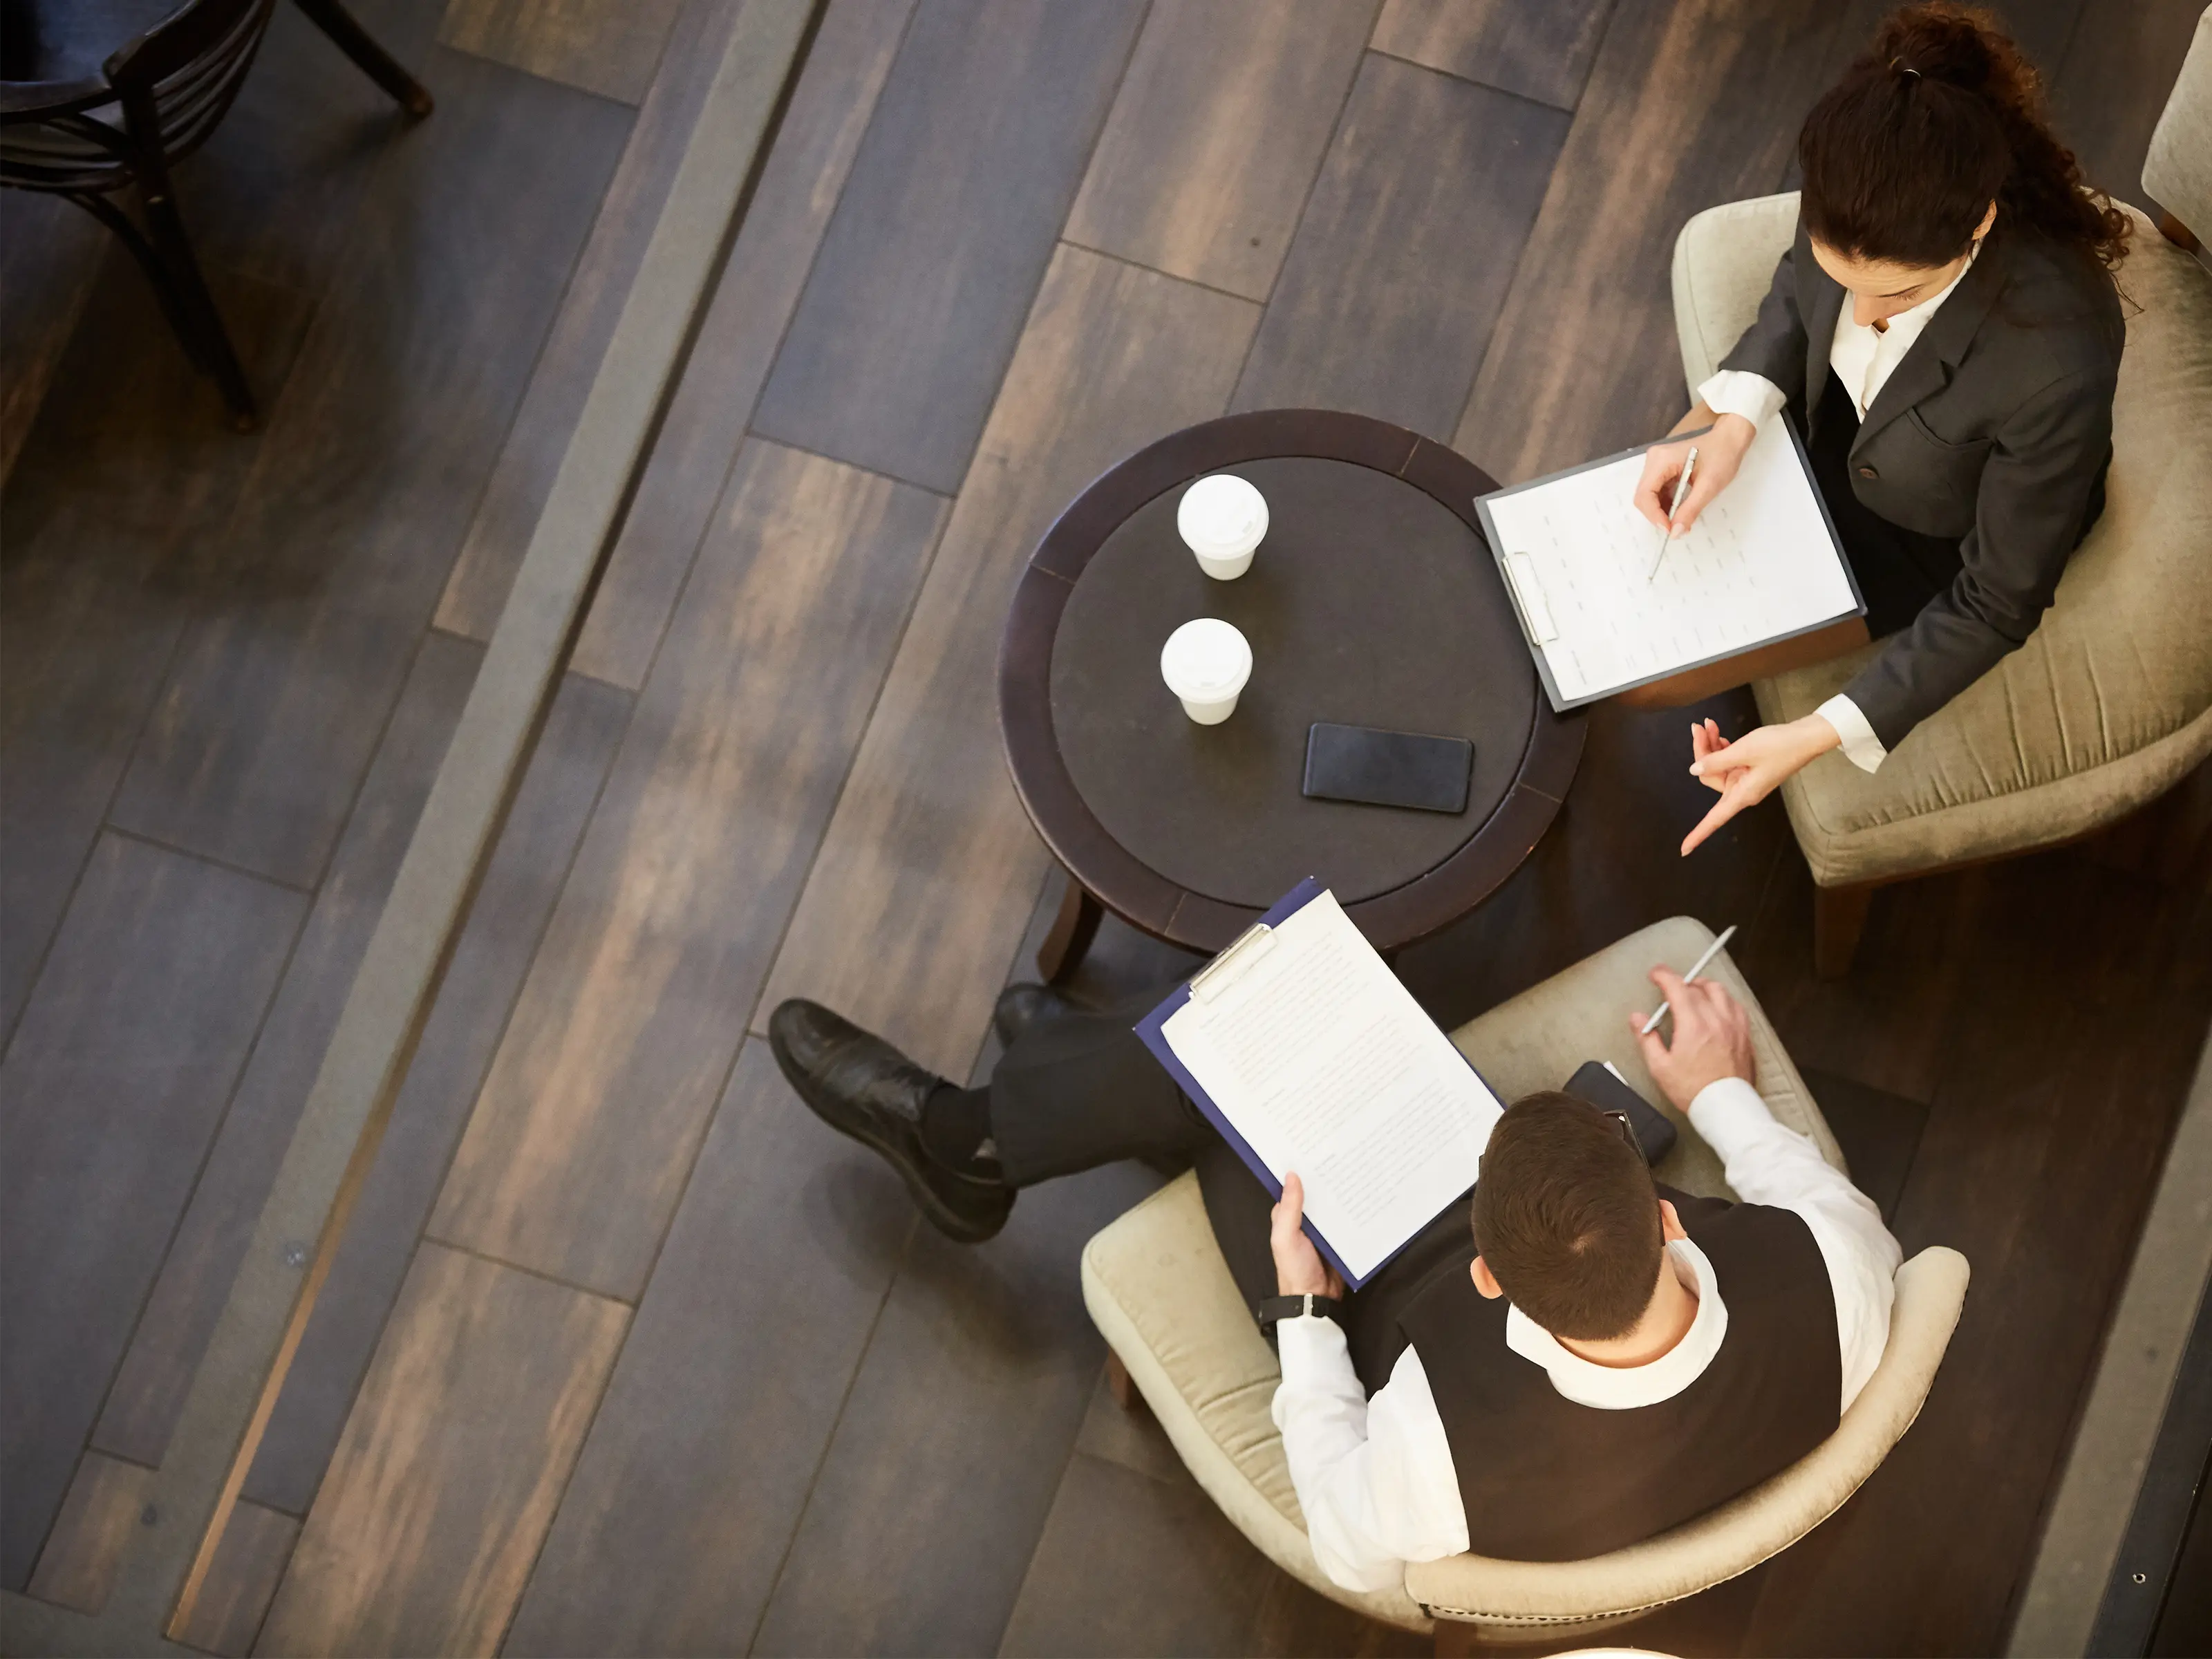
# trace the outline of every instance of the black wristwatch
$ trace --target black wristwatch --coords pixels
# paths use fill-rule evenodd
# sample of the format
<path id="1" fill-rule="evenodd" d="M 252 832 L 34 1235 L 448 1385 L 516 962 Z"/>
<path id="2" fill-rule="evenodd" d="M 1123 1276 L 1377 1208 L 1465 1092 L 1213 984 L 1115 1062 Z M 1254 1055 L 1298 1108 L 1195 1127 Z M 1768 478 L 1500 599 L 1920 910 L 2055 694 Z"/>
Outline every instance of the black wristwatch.
<path id="1" fill-rule="evenodd" d="M 1263 1332 L 1272 1334 L 1275 1326 L 1284 1320 L 1309 1316 L 1336 1319 L 1342 1306 L 1340 1299 L 1322 1295 L 1304 1294 L 1301 1295 L 1281 1295 L 1262 1299 L 1256 1305 L 1255 1313 L 1260 1328 Z"/>

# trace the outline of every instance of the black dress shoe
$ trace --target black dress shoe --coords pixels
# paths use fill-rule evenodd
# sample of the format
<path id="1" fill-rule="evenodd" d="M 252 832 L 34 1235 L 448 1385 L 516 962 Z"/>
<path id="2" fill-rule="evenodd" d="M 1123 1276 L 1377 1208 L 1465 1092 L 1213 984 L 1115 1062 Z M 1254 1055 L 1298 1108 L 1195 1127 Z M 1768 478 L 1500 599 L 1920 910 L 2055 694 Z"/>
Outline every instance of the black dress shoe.
<path id="1" fill-rule="evenodd" d="M 887 1043 L 817 1003 L 792 999 L 775 1009 L 768 1024 L 771 1048 L 781 1068 L 805 1103 L 830 1127 L 872 1148 L 894 1166 L 924 1215 L 943 1233 L 963 1243 L 988 1240 L 1002 1228 L 1013 1203 L 1014 1191 L 1000 1180 L 978 1178 L 948 1168 L 928 1155 L 919 1128 L 924 1103 L 945 1080 L 918 1066 Z"/>
<path id="2" fill-rule="evenodd" d="M 1055 990 L 1040 983 L 1023 982 L 1010 986 L 999 996 L 993 1015 L 993 1026 L 1003 1047 L 1010 1047 L 1022 1032 L 1042 1019 L 1055 1018 L 1077 1012 L 1074 1006 Z"/>

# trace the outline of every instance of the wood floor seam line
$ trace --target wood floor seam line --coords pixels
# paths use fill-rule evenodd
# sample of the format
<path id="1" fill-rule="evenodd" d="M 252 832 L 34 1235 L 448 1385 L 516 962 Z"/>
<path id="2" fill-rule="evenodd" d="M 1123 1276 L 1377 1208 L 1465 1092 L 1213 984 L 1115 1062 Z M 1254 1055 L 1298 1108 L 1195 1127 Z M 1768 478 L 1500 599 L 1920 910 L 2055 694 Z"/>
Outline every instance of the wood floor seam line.
<path id="1" fill-rule="evenodd" d="M 1576 112 L 1577 103 L 1563 104 L 1480 77 L 1460 73 L 1370 44 L 1366 50 L 1377 56 L 1389 58 L 1445 78 L 1459 82 L 1557 112 L 1571 116 Z"/>
<path id="2" fill-rule="evenodd" d="M 1179 274 L 1136 258 L 1086 243 L 1064 234 L 1058 239 L 1059 245 L 1136 269 L 1165 279 L 1220 295 L 1244 305 L 1264 308 L 1264 302 L 1206 282 Z"/>
<path id="3" fill-rule="evenodd" d="M 520 1273 L 559 1288 L 635 1310 L 638 1302 L 571 1280 L 523 1262 L 506 1258 L 447 1236 L 426 1225 L 421 1235 L 421 1239 L 485 1264 Z"/>
<path id="4" fill-rule="evenodd" d="M 768 444 L 935 498 L 949 507 L 957 498 L 957 489 L 950 492 L 860 463 L 850 460 L 803 444 L 758 431 L 749 426 L 744 431 L 744 441 Z M 736 459 L 733 452 L 732 467 Z"/>
<path id="5" fill-rule="evenodd" d="M 815 1461 L 805 1496 L 793 1512 L 791 1526 L 743 1652 L 750 1656 L 757 1652 L 761 1631 L 775 1602 L 789 1559 L 811 1504 L 823 1468 L 827 1464 L 852 1395 L 880 1323 L 906 1265 L 917 1231 L 926 1224 L 918 1215 L 909 1219 L 905 1246 L 898 1267 L 886 1279 L 858 1354 L 843 1381 L 838 1407 Z"/>
<path id="6" fill-rule="evenodd" d="M 422 629 L 407 654 L 406 664 L 356 778 L 336 829 L 325 852 L 312 890 L 319 894 L 331 878 L 351 823 L 361 805 L 378 757 L 390 738 L 409 684 L 417 670 L 432 632 L 427 615 Z"/>
<path id="7" fill-rule="evenodd" d="M 853 168 L 847 165 L 813 241 L 790 304 L 785 313 L 740 428 L 740 442 L 732 449 L 731 465 L 734 466 L 737 449 L 742 447 L 744 438 L 760 436 L 753 423 L 759 412 L 762 400 L 781 362 L 804 295 L 812 280 L 820 260 L 827 230 L 849 188 Z M 919 10 L 919 3 L 909 5 L 901 24 L 897 40 L 893 44 L 890 56 L 890 64 L 895 66 L 914 26 L 914 20 Z M 872 126 L 876 108 L 871 107 L 868 125 Z M 880 105 L 881 88 L 878 84 L 876 104 Z M 866 134 L 864 128 L 860 143 L 865 145 Z"/>
<path id="8" fill-rule="evenodd" d="M 407 1223 L 405 1253 L 373 1315 L 375 1328 L 367 1332 L 344 1377 L 343 1397 L 356 1395 L 387 1325 L 417 1239 L 458 1152 L 469 1115 L 520 996 L 529 962 L 541 944 L 582 841 L 583 830 L 605 785 L 621 734 L 615 731 L 599 734 L 587 797 L 571 810 L 574 821 L 556 866 L 544 869 L 546 896 L 518 950 L 519 957 L 467 1073 L 453 1080 L 452 1097 L 458 1103 L 435 1156 L 435 1166 L 421 1172 L 417 1201 Z M 517 879 L 508 860 L 520 861 L 530 842 L 511 814 L 509 826 L 487 868 L 486 890 L 479 892 L 461 950 L 494 927 L 492 880 L 502 875 Z M 263 1464 L 283 1454 L 287 1434 L 298 1439 L 297 1413 L 288 1415 L 283 1396 L 246 1483 L 249 1490 L 267 1493 L 270 1484 L 263 1480 Z M 327 1437 L 316 1437 L 312 1449 L 315 1474 L 304 1498 L 279 1506 L 304 1518 L 343 1424 L 342 1419 L 329 1425 Z M 305 1378 L 334 1340 L 328 1330 L 311 1323 L 287 1387 Z M 540 774 L 550 780 L 556 771 L 558 756 L 542 744 L 523 786 L 526 792 Z M 334 1265 L 331 1285 L 325 1287 L 323 1304 L 333 1304 L 344 1290 L 348 1261 L 343 1257 Z M 424 1071 L 431 1037 L 443 1034 L 426 1027 L 423 1048 L 418 1053 L 405 1088 L 411 1091 Z M 605 689 L 600 701 L 618 700 L 622 724 L 626 725 L 635 695 L 619 689 Z M 584 700 L 556 693 L 556 719 L 566 703 L 572 714 Z M 359 1241 L 368 1221 L 357 1216 L 349 1235 Z M 414 1102 L 404 1091 L 394 1107 L 395 1113 Z M 397 1147 L 388 1146 L 381 1157 L 390 1164 Z M 527 794 L 518 797 L 518 810 L 527 802 Z"/>
<path id="9" fill-rule="evenodd" d="M 744 1018 L 744 1038 L 767 1038 L 766 1020 L 763 1013 L 773 975 L 774 964 L 780 959 L 800 903 L 811 883 L 826 838 L 826 835 L 816 843 L 804 872 L 796 885 L 792 902 L 786 911 L 773 948 L 766 954 L 770 968 Z M 898 625 L 897 635 L 885 660 L 884 667 L 860 728 L 863 737 L 872 724 L 911 623 L 951 520 L 951 501 L 948 501 L 924 560 L 903 615 Z M 831 807 L 829 822 L 834 823 L 859 761 L 862 743 L 855 743 L 847 758 L 839 782 L 836 799 Z M 733 1070 L 743 1047 L 742 1041 L 730 1060 Z M 672 1208 L 671 1224 L 675 1212 Z M 818 457 L 825 461 L 833 458 Z M 906 485 L 918 489 L 921 486 Z"/>
<path id="10" fill-rule="evenodd" d="M 1311 205 L 1313 195 L 1342 134 L 1344 120 L 1359 78 L 1358 69 L 1370 48 L 1364 48 L 1352 74 L 1347 76 L 1329 131 L 1328 140 L 1322 147 L 1306 181 L 1281 261 L 1278 263 L 1266 296 L 1260 302 L 1262 321 L 1280 288 L 1284 272 Z M 1233 402 L 1237 387 L 1242 385 L 1260 334 L 1255 325 L 1232 383 L 1229 402 Z"/>
<path id="11" fill-rule="evenodd" d="M 862 737 L 845 759 L 828 821 L 833 823 L 850 786 L 866 732 L 872 725 L 896 665 L 951 519 L 949 501 L 924 557 L 860 728 Z M 827 834 L 815 844 L 780 927 L 773 948 L 766 953 L 769 969 L 744 1018 L 744 1030 L 748 1036 L 767 1037 L 763 1014 L 775 963 L 781 958 L 800 904 L 814 875 Z"/>
<path id="12" fill-rule="evenodd" d="M 158 836 L 105 822 L 100 827 L 100 833 L 187 859 L 230 874 L 250 879 L 311 899 L 319 891 L 321 884 L 305 885 L 226 860 L 220 856 L 162 839 Z"/>
<path id="13" fill-rule="evenodd" d="M 814 126 L 779 130 L 780 146 L 764 157 L 756 191 L 777 186 L 766 218 L 747 213 L 753 237 L 741 231 L 726 252 L 684 376 L 679 378 L 637 493 L 656 505 L 671 494 L 701 504 L 696 518 L 664 573 L 651 555 L 656 517 L 640 514 L 635 498 L 569 665 L 605 667 L 602 678 L 635 691 L 648 679 L 677 603 L 714 520 L 814 267 L 888 75 L 915 15 L 914 0 L 896 0 L 896 31 L 872 61 L 872 29 L 848 29 L 831 40 L 832 57 L 820 59 L 810 44 L 810 62 L 846 95 L 830 100 L 808 74 L 797 77 L 779 122 L 802 110 Z M 742 402 L 716 410 L 711 392 L 694 389 L 708 373 L 730 365 L 702 360 L 698 353 L 748 280 L 768 288 L 764 308 L 781 307 L 773 334 L 748 364 L 749 336 L 742 321 L 717 331 L 712 343 L 732 358 L 737 381 L 750 380 Z M 796 216 L 805 254 L 778 291 L 775 251 L 779 233 L 793 228 L 775 220 L 777 211 Z M 702 436 L 720 463 L 696 489 L 685 489 L 682 459 Z M 641 648 L 627 633 L 624 617 L 642 605 L 653 611 Z M 684 416 L 666 477 L 659 465 L 671 452 L 667 423 Z M 656 574 L 665 579 L 667 598 L 655 606 Z M 836 175 L 825 198 L 820 189 L 823 167 Z M 858 70 L 858 88 L 844 86 L 834 77 Z M 864 15 L 872 25 L 880 13 L 840 12 L 839 21 Z M 859 119 L 824 119 L 827 112 L 848 110 Z M 858 43 L 859 64 L 836 58 L 838 49 L 851 53 Z M 792 193 L 810 175 L 815 188 Z"/>
<path id="14" fill-rule="evenodd" d="M 222 1133 L 261 1044 L 313 915 L 313 893 L 303 896 L 309 902 L 302 904 L 251 1035 L 242 1047 L 235 1068 L 228 1081 L 220 1110 L 216 1114 L 158 1261 L 166 1266 L 191 1217 L 193 1200 L 216 1158 Z M 103 1418 L 131 1355 L 132 1342 L 160 1291 L 161 1278 L 159 1266 L 149 1277 L 125 1340 L 117 1353 L 98 1405 L 88 1423 L 79 1459 L 94 1449 Z M 208 858 L 198 861 L 249 879 L 265 880 Z M 137 837 L 125 837 L 179 857 L 192 858 L 196 855 Z M 159 1461 L 147 1466 L 141 1459 L 118 1459 L 159 1469 Z M 120 836 L 112 827 L 104 832 Z M 100 1448 L 102 1455 L 117 1455 Z"/>
<path id="15" fill-rule="evenodd" d="M 6 1024 L 4 1036 L 0 1036 L 0 1058 L 3 1058 L 11 1046 L 33 988 L 40 978 L 61 927 L 92 858 L 100 833 L 110 827 L 109 821 L 116 799 L 129 773 L 131 762 L 159 704 L 161 690 L 167 684 L 190 621 L 173 630 L 161 669 L 152 680 L 154 690 L 145 700 L 131 737 L 124 747 L 124 758 L 109 786 L 69 884 L 69 891 L 24 981 L 23 990 Z"/>

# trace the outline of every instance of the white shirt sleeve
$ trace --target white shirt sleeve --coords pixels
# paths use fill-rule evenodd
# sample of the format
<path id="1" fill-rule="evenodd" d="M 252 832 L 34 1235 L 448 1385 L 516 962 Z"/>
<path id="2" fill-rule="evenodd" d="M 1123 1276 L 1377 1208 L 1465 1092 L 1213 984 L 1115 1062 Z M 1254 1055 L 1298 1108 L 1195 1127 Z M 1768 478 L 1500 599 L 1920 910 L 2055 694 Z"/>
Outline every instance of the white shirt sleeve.
<path id="1" fill-rule="evenodd" d="M 1352 1368 L 1344 1333 L 1332 1320 L 1309 1316 L 1283 1322 L 1276 1327 L 1283 1376 L 1272 1406 L 1317 1564 L 1332 1582 L 1352 1589 L 1375 1590 L 1400 1586 L 1407 1562 L 1439 1559 L 1467 1551 L 1469 1537 L 1449 1447 L 1419 1358 L 1409 1346 L 1399 1358 L 1389 1382 L 1369 1399 Z"/>
<path id="2" fill-rule="evenodd" d="M 1746 1201 L 1787 1208 L 1803 1218 L 1820 1252 L 1831 1279 L 1837 1316 L 1842 1370 L 1841 1406 L 1847 1410 L 1879 1364 L 1887 1340 L 1900 1247 L 1884 1224 L 1875 1205 L 1824 1159 L 1812 1140 L 1778 1124 L 1751 1083 L 1730 1077 L 1710 1084 L 1692 1102 L 1688 1114 L 1697 1132 L 1722 1158 L 1728 1184 Z"/>
<path id="3" fill-rule="evenodd" d="M 1887 757 L 1887 750 L 1854 700 L 1839 693 L 1827 700 L 1814 712 L 1830 724 L 1840 738 L 1843 752 L 1858 768 L 1872 774 Z"/>
<path id="4" fill-rule="evenodd" d="M 1722 370 L 1698 386 L 1696 395 L 1717 414 L 1734 414 L 1747 419 L 1756 429 L 1784 406 L 1786 398 L 1782 390 L 1764 377 L 1749 372 Z"/>

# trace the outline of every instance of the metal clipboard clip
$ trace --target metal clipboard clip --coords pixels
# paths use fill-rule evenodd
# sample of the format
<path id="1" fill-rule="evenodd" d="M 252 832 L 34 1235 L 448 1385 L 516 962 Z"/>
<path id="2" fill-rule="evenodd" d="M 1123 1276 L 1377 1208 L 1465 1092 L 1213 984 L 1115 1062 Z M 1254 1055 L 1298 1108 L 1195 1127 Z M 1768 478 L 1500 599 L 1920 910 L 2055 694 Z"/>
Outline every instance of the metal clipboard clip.
<path id="1" fill-rule="evenodd" d="M 1249 927 L 1188 981 L 1191 999 L 1208 1005 L 1274 948 L 1273 929 L 1262 921 Z"/>

